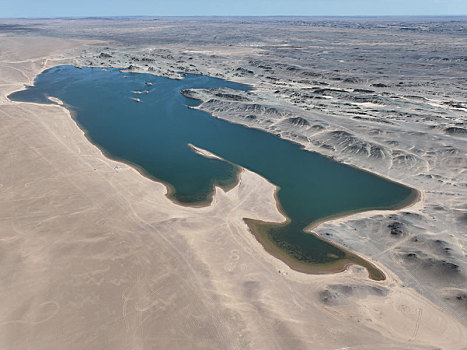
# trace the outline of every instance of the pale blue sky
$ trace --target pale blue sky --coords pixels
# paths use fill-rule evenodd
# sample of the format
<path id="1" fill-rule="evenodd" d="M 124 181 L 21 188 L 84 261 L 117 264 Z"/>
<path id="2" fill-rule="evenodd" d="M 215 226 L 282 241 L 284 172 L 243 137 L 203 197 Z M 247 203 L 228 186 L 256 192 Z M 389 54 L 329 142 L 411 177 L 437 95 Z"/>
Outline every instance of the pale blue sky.
<path id="1" fill-rule="evenodd" d="M 136 15 L 159 16 L 253 16 L 276 15 L 320 16 L 355 16 L 362 15 L 366 16 L 403 15 L 467 15 L 467 0 L 0 0 L 0 17 L 49 17 L 72 16 L 115 16 Z"/>

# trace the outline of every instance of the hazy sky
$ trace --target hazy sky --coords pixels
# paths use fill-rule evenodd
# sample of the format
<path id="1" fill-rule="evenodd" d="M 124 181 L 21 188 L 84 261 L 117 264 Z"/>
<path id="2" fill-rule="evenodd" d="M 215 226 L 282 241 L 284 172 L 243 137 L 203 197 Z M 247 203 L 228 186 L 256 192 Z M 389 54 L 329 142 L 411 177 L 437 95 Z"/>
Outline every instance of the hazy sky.
<path id="1" fill-rule="evenodd" d="M 276 15 L 299 15 L 308 16 L 333 15 L 467 15 L 467 0 L 0 0 L 0 17 L 47 17 L 70 16 L 113 16 L 136 15 L 161 16 L 198 16 L 202 15 L 241 16 Z"/>

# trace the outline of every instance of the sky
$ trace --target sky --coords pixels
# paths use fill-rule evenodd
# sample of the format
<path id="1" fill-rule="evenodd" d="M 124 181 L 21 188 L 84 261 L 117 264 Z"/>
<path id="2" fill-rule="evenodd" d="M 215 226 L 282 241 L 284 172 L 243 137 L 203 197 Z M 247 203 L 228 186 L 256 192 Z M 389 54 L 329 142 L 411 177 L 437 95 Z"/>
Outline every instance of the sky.
<path id="1" fill-rule="evenodd" d="M 103 16 L 136 16 L 140 15 L 155 16 L 284 16 L 290 15 L 297 16 L 414 16 L 467 15 L 467 0 L 0 0 L 0 18 L 11 17 L 62 17 Z"/>

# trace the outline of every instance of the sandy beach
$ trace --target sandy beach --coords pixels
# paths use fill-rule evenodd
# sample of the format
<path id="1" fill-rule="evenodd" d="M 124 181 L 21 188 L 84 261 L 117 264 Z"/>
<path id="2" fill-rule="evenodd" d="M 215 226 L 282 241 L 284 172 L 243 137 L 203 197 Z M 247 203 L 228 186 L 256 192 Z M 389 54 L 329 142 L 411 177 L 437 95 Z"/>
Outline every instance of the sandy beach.
<path id="1" fill-rule="evenodd" d="M 4 169 L 0 174 L 0 259 L 1 263 L 0 304 L 0 349 L 276 349 L 465 349 L 467 345 L 467 329 L 451 312 L 435 304 L 404 283 L 387 265 L 358 251 L 386 275 L 385 281 L 372 281 L 364 268 L 353 266 L 341 273 L 324 275 L 308 275 L 292 270 L 285 264 L 267 253 L 250 232 L 243 218 L 282 223 L 284 218 L 275 205 L 274 186 L 252 172 L 242 170 L 239 185 L 227 192 L 217 188 L 211 206 L 196 208 L 176 205 L 166 197 L 166 187 L 145 177 L 128 165 L 106 158 L 99 149 L 90 143 L 63 106 L 13 102 L 6 99 L 10 93 L 32 84 L 35 76 L 53 65 L 73 63 L 78 52 L 92 47 L 97 41 L 53 38 L 44 36 L 0 34 L 0 153 Z M 333 225 L 378 213 L 363 213 L 336 220 Z"/>

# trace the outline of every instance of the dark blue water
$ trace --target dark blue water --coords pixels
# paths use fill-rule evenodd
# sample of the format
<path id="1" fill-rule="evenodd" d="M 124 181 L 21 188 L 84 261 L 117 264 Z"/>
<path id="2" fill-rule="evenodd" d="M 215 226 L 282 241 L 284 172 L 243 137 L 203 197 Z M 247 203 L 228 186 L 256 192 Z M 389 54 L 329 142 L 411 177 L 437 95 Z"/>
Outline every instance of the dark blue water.
<path id="1" fill-rule="evenodd" d="M 303 150 L 300 146 L 265 132 L 211 117 L 208 113 L 185 107 L 199 105 L 198 101 L 187 98 L 180 93 L 181 89 L 227 87 L 232 89 L 249 90 L 248 86 L 206 76 L 187 75 L 183 80 L 174 80 L 146 74 L 124 74 L 115 69 L 105 71 L 95 68 L 80 69 L 70 66 L 58 66 L 44 72 L 37 77 L 34 86 L 10 95 L 12 100 L 51 103 L 45 96 L 52 96 L 61 99 L 73 112 L 74 118 L 85 131 L 88 138 L 112 158 L 123 160 L 136 166 L 149 176 L 162 181 L 171 187 L 170 196 L 175 201 L 186 204 L 199 204 L 210 200 L 214 184 L 228 188 L 236 183 L 239 165 L 259 174 L 279 187 L 277 197 L 282 211 L 291 221 L 286 225 L 267 225 L 266 233 L 272 243 L 281 250 L 298 261 L 313 264 L 331 263 L 349 256 L 345 251 L 302 231 L 306 226 L 327 217 L 371 209 L 386 209 L 398 207 L 411 201 L 417 195 L 415 190 L 361 170 L 332 161 L 315 153 Z M 188 142 L 222 157 L 226 161 L 206 158 L 196 153 L 189 147 Z M 147 94 L 131 94 L 135 91 L 148 90 Z M 136 103 L 131 97 L 139 98 L 144 102 Z"/>

